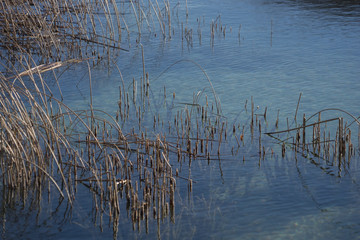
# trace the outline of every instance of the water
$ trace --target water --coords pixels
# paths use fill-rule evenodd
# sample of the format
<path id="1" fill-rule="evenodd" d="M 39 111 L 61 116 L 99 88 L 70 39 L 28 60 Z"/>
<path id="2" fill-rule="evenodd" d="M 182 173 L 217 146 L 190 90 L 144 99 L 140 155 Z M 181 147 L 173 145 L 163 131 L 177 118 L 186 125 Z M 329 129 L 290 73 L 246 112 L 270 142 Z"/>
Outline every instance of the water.
<path id="1" fill-rule="evenodd" d="M 149 73 L 153 89 L 155 84 L 161 88 L 165 83 L 169 94 L 176 89 L 176 94 L 184 100 L 192 102 L 192 93 L 209 87 L 201 71 L 191 63 L 181 62 L 171 68 L 158 79 L 154 79 L 171 64 L 182 59 L 189 59 L 201 65 L 210 77 L 227 113 L 238 112 L 252 95 L 259 106 L 272 108 L 275 112 L 279 108 L 285 115 L 294 114 L 300 92 L 303 93 L 300 110 L 307 113 L 312 113 L 328 107 L 337 107 L 356 114 L 358 109 L 355 103 L 359 101 L 359 80 L 359 49 L 358 40 L 360 36 L 359 30 L 359 5 L 352 3 L 344 6 L 326 7 L 331 3 L 317 4 L 299 2 L 275 1 L 229 1 L 220 4 L 212 3 L 201 5 L 189 2 L 190 15 L 187 27 L 193 29 L 193 47 L 188 47 L 186 41 L 181 44 L 181 22 L 186 26 L 185 19 L 179 20 L 179 24 L 174 24 L 175 32 L 171 40 L 163 41 L 161 37 L 142 38 L 145 51 L 146 69 Z M 142 74 L 141 51 L 132 45 L 129 53 L 120 54 L 119 66 L 125 80 L 129 82 L 134 77 L 138 80 Z M 118 72 L 114 69 L 111 74 L 101 71 L 97 73 L 98 78 L 93 77 L 94 89 L 99 89 L 99 95 L 105 94 L 107 99 L 117 97 L 117 87 L 120 81 Z M 225 39 L 221 33 L 215 35 L 214 47 L 210 47 L 210 23 L 217 18 L 220 13 L 222 25 L 227 26 Z M 198 24 L 196 19 L 200 19 L 200 28 L 202 32 L 202 40 L 200 46 L 197 34 Z M 85 90 L 88 83 L 86 78 L 82 81 Z M 98 97 L 101 104 L 105 97 Z M 72 78 L 65 82 L 74 83 Z M 79 94 L 75 88 L 75 98 Z M 238 35 L 240 25 L 240 42 Z"/>
<path id="2" fill-rule="evenodd" d="M 232 122 L 244 122 L 249 120 L 249 115 L 243 110 L 247 99 L 250 110 L 250 97 L 254 98 L 258 114 L 268 107 L 269 119 L 268 131 L 273 130 L 278 109 L 280 109 L 280 129 L 286 128 L 286 117 L 294 127 L 293 120 L 300 92 L 302 95 L 298 116 L 309 115 L 326 108 L 339 108 L 359 116 L 360 88 L 360 5 L 355 1 L 261 1 L 220 1 L 212 0 L 204 4 L 188 0 L 189 17 L 187 25 L 184 12 L 186 4 L 182 1 L 174 11 L 178 11 L 179 21 L 174 19 L 174 34 L 171 40 L 163 40 L 159 35 L 145 34 L 142 38 L 146 68 L 149 73 L 153 99 L 158 103 L 151 106 L 151 113 L 164 113 L 162 98 L 165 85 L 168 97 L 176 93 L 175 109 L 193 101 L 193 94 L 203 90 L 212 102 L 213 95 L 207 79 L 199 67 L 189 61 L 181 61 L 164 72 L 170 65 L 180 60 L 190 60 L 199 64 L 207 73 L 221 102 L 222 113 Z M 318 159 L 299 155 L 289 152 L 282 158 L 275 140 L 263 136 L 265 142 L 276 150 L 276 154 L 259 161 L 257 147 L 249 144 L 239 150 L 241 154 L 235 157 L 224 156 L 223 161 L 195 161 L 192 165 L 193 190 L 188 197 L 186 182 L 177 179 L 177 188 L 175 224 L 166 219 L 160 224 L 160 238 L 165 239 L 323 239 L 334 238 L 355 239 L 360 237 L 360 195 L 358 154 L 346 171 L 339 173 L 336 168 L 322 164 L 317 165 Z M 92 205 L 85 190 L 78 195 L 73 211 L 69 216 L 55 210 L 56 206 L 43 206 L 38 218 L 37 211 L 20 211 L 17 207 L 7 210 L 5 240 L 17 237 L 63 239 L 112 237 L 112 228 L 105 223 L 101 232 L 98 219 L 93 223 Z M 98 66 L 91 70 L 94 106 L 115 115 L 121 82 L 118 71 Z M 86 64 L 74 66 L 60 78 L 65 103 L 74 108 L 82 109 L 89 106 L 88 73 Z M 142 75 L 142 64 L 141 51 L 132 40 L 130 51 L 121 53 L 117 63 L 130 92 L 133 77 L 138 80 Z M 138 230 L 133 231 L 130 219 L 123 209 L 119 229 L 119 238 L 158 238 L 156 220 L 150 220 L 149 234 L 145 233 L 144 225 Z M 210 38 L 210 25 L 221 14 L 221 24 L 226 27 L 226 36 L 217 32 L 212 46 Z M 193 29 L 192 46 L 181 40 L 181 24 Z M 324 112 L 323 119 L 338 116 L 339 111 Z M 197 34 L 198 27 L 202 33 L 201 44 Z M 31 204 L 27 203 L 25 209 L 31 209 Z M 204 102 L 204 94 L 199 101 Z"/>

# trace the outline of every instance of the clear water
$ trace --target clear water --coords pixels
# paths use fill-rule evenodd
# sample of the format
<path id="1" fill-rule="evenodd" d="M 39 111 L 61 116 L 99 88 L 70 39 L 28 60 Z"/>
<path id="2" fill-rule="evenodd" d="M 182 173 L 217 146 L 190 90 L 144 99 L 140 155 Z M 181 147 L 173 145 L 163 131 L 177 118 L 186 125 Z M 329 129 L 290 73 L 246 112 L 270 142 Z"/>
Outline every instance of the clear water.
<path id="1" fill-rule="evenodd" d="M 165 84 L 168 97 L 175 91 L 178 108 L 183 103 L 193 103 L 193 94 L 203 90 L 211 98 L 211 89 L 202 71 L 194 64 L 188 61 L 182 61 L 167 69 L 179 60 L 190 60 L 199 64 L 207 73 L 221 102 L 223 115 L 236 122 L 249 117 L 244 111 L 244 104 L 253 97 L 260 113 L 268 106 L 270 124 L 267 129 L 273 130 L 278 109 L 280 109 L 280 126 L 286 127 L 286 118 L 293 120 L 300 92 L 302 95 L 298 116 L 309 115 L 326 108 L 340 108 L 358 116 L 360 97 L 360 4 L 355 1 L 296 1 L 237 0 L 222 1 L 212 0 L 203 2 L 188 0 L 189 17 L 187 24 L 185 17 L 185 0 L 176 8 L 180 20 L 174 20 L 174 34 L 169 41 L 153 34 L 145 34 L 141 40 L 144 47 L 145 62 L 154 99 L 159 99 L 159 103 L 151 106 L 152 113 L 163 112 L 161 101 Z M 283 159 L 279 153 L 260 161 L 255 147 L 240 148 L 246 158 L 235 157 L 213 162 L 195 161 L 192 166 L 193 190 L 189 197 L 187 193 L 187 183 L 178 181 L 175 224 L 166 219 L 160 224 L 160 238 L 165 239 L 360 239 L 360 195 L 358 154 L 349 168 L 338 177 L 339 173 L 334 168 L 322 169 L 308 158 L 289 153 Z M 112 237 L 112 228 L 105 223 L 103 229 L 93 222 L 92 204 L 87 192 L 79 193 L 70 217 L 54 210 L 55 206 L 44 205 L 40 214 L 36 211 L 23 211 L 17 208 L 6 210 L 6 231 L 2 238 L 9 239 L 17 237 L 28 238 L 75 239 Z M 94 106 L 115 115 L 121 82 L 118 71 L 97 66 L 91 70 Z M 89 104 L 89 84 L 85 65 L 76 65 L 59 79 L 66 104 L 74 108 L 82 109 Z M 132 40 L 130 51 L 121 53 L 117 62 L 126 85 L 130 92 L 133 77 L 138 80 L 142 75 L 142 64 L 141 51 Z M 123 205 L 118 238 L 152 239 L 159 237 L 156 220 L 151 220 L 148 235 L 142 224 L 140 231 L 134 230 Z M 213 46 L 210 39 L 210 23 L 220 15 L 227 34 L 215 33 Z M 192 46 L 181 40 L 181 23 L 194 31 Z M 325 113 L 324 118 L 338 116 L 339 112 Z M 201 44 L 197 35 L 198 27 L 202 33 Z M 267 139 L 270 144 L 275 140 Z"/>

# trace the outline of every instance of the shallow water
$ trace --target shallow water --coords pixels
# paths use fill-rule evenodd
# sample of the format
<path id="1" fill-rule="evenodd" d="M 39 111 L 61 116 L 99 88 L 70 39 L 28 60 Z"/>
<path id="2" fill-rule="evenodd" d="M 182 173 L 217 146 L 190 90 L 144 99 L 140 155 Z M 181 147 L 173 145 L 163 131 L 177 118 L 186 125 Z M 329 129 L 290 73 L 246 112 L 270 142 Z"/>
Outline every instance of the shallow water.
<path id="1" fill-rule="evenodd" d="M 200 103 L 204 103 L 205 93 L 212 102 L 213 95 L 207 78 L 194 61 L 206 71 L 221 102 L 222 113 L 229 121 L 243 124 L 249 120 L 249 114 L 243 109 L 248 99 L 247 109 L 250 109 L 250 97 L 254 98 L 258 113 L 263 113 L 266 106 L 269 113 L 267 130 L 274 130 L 274 123 L 280 108 L 280 129 L 286 129 L 286 117 L 293 127 L 293 120 L 300 92 L 302 95 L 297 116 L 310 115 L 326 108 L 339 108 L 359 116 L 360 88 L 360 4 L 355 1 L 274 1 L 257 0 L 253 1 L 207 1 L 207 5 L 189 0 L 188 4 L 189 18 L 186 24 L 184 0 L 174 11 L 178 11 L 179 20 L 174 19 L 174 33 L 171 39 L 164 40 L 159 35 L 145 34 L 140 41 L 144 47 L 145 65 L 150 77 L 151 95 L 154 102 L 149 110 L 150 126 L 153 114 L 168 114 L 163 104 L 164 86 L 169 100 L 176 93 L 175 109 L 184 107 L 183 103 L 193 103 L 193 94 L 204 90 Z M 360 221 L 360 197 L 358 153 L 346 170 L 340 173 L 338 169 L 326 164 L 317 165 L 318 159 L 289 152 L 282 158 L 275 140 L 263 136 L 264 142 L 275 149 L 276 154 L 259 159 L 256 146 L 247 143 L 235 157 L 226 156 L 220 161 L 195 161 L 192 165 L 193 191 L 188 195 L 186 182 L 177 181 L 175 225 L 166 218 L 160 225 L 160 237 L 166 239 L 325 239 L 334 238 L 355 239 L 359 237 Z M 37 222 L 36 212 L 23 212 L 19 210 L 7 210 L 5 240 L 14 237 L 64 239 L 112 237 L 112 228 L 105 223 L 102 231 L 98 224 L 93 224 L 92 203 L 86 190 L 79 193 L 71 217 L 66 217 L 45 204 Z M 115 115 L 122 82 L 118 70 L 99 66 L 91 69 L 94 108 L 98 108 Z M 74 108 L 82 109 L 89 106 L 89 81 L 86 64 L 74 66 L 59 79 L 65 103 Z M 130 91 L 133 77 L 138 81 L 142 74 L 141 50 L 132 39 L 131 51 L 120 53 L 117 64 L 122 74 L 126 88 Z M 151 219 L 148 235 L 142 223 L 140 231 L 132 230 L 131 219 L 127 217 L 124 204 L 120 221 L 118 238 L 159 238 L 156 220 Z M 227 34 L 216 33 L 212 45 L 210 37 L 210 23 L 220 15 Z M 181 23 L 194 31 L 192 45 L 181 39 Z M 323 114 L 323 119 L 339 116 L 340 112 L 330 111 Z M 197 32 L 200 27 L 202 36 L 200 42 Z M 14 231 L 20 226 L 24 231 Z M 131 120 L 125 125 L 131 128 Z"/>
<path id="2" fill-rule="evenodd" d="M 201 5 L 188 1 L 189 17 L 188 23 L 183 19 L 174 24 L 174 33 L 171 40 L 162 40 L 162 37 L 144 36 L 143 40 L 146 69 L 150 76 L 152 90 L 162 89 L 165 84 L 169 94 L 175 91 L 181 101 L 192 102 L 192 95 L 206 87 L 209 95 L 211 94 L 207 81 L 200 69 L 191 62 L 178 62 L 159 77 L 160 73 L 179 60 L 191 60 L 196 62 L 207 72 L 222 103 L 223 110 L 228 114 L 236 113 L 243 109 L 245 101 L 253 96 L 257 105 L 263 108 L 267 106 L 275 112 L 279 109 L 287 117 L 295 112 L 299 94 L 303 93 L 300 108 L 301 112 L 310 114 L 325 108 L 334 107 L 343 109 L 356 114 L 358 109 L 356 104 L 359 100 L 359 52 L 359 5 L 355 3 L 344 6 L 326 6 L 331 3 L 317 4 L 302 1 L 294 3 L 290 1 L 229 1 L 219 4 L 213 1 L 206 5 Z M 98 90 L 94 93 L 101 104 L 118 98 L 119 74 L 115 68 L 109 73 L 105 70 L 93 70 L 92 76 L 94 88 Z M 142 76 L 141 50 L 132 44 L 129 52 L 120 53 L 118 65 L 126 82 L 129 86 L 133 77 L 137 80 Z M 213 47 L 210 42 L 210 24 L 221 14 L 221 22 L 226 29 L 226 37 L 221 33 L 216 33 Z M 78 99 L 78 89 L 71 90 L 75 79 L 64 79 L 64 90 L 71 101 Z M 181 23 L 193 31 L 192 47 L 188 46 L 186 40 L 181 41 Z M 88 89 L 88 81 L 86 77 L 80 81 L 80 88 Z M 200 45 L 197 31 L 199 23 L 203 38 Z M 183 4 L 180 4 L 178 16 L 182 16 Z M 241 24 L 240 39 L 239 41 L 239 28 Z M 70 97 L 74 93 L 74 100 Z"/>

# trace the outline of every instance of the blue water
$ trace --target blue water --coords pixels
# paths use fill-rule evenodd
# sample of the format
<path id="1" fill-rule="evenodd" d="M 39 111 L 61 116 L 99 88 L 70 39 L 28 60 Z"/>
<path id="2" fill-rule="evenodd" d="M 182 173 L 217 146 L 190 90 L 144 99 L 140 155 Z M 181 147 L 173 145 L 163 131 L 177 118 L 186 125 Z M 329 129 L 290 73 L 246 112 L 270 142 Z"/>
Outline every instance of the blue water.
<path id="1" fill-rule="evenodd" d="M 181 62 L 172 67 L 158 78 L 161 72 L 177 61 L 185 59 L 195 61 L 207 72 L 227 114 L 236 113 L 242 109 L 246 100 L 253 96 L 257 104 L 262 108 L 266 106 L 274 111 L 280 110 L 284 117 L 294 114 L 299 95 L 303 93 L 300 108 L 301 112 L 312 113 L 328 107 L 341 108 L 355 114 L 359 111 L 356 104 L 359 100 L 359 56 L 360 51 L 358 41 L 360 37 L 359 7 L 356 3 L 332 6 L 331 3 L 315 4 L 303 2 L 283 1 L 229 1 L 217 3 L 200 4 L 189 1 L 188 5 L 190 17 L 187 24 L 182 12 L 185 6 L 181 4 L 176 8 L 182 18 L 173 25 L 174 33 L 171 39 L 143 35 L 143 40 L 146 69 L 150 77 L 150 84 L 155 92 L 157 85 L 161 90 L 165 84 L 169 94 L 175 91 L 179 101 L 192 102 L 192 95 L 206 87 L 210 96 L 209 86 L 202 72 L 193 63 Z M 111 72 L 95 70 L 92 74 L 94 88 L 99 90 L 93 94 L 98 95 L 99 102 L 103 105 L 105 99 L 110 105 L 113 99 L 118 97 L 118 87 L 121 81 L 117 70 L 112 68 Z M 129 52 L 120 53 L 118 65 L 129 87 L 133 76 L 138 80 L 142 75 L 141 50 L 132 44 Z M 220 14 L 222 26 L 226 26 L 226 36 L 216 32 L 213 47 L 210 43 L 210 25 Z M 181 23 L 189 29 L 193 29 L 193 46 L 189 48 L 186 40 L 181 41 Z M 64 82 L 65 89 L 74 89 L 74 93 L 68 90 L 69 101 L 78 100 L 78 89 L 73 88 L 73 74 L 69 80 Z M 80 83 L 80 89 L 88 90 L 88 82 L 86 76 Z M 199 45 L 197 28 L 201 29 L 202 39 Z M 240 41 L 238 36 L 240 24 Z M 89 95 L 84 92 L 85 98 Z M 108 108 L 107 104 L 101 107 Z"/>
<path id="2" fill-rule="evenodd" d="M 193 103 L 193 95 L 205 91 L 199 102 L 204 103 L 206 94 L 211 102 L 214 98 L 208 80 L 198 66 L 188 60 L 194 61 L 206 71 L 221 102 L 222 114 L 232 121 L 244 123 L 250 119 L 244 108 L 246 103 L 249 111 L 251 95 L 260 114 L 267 106 L 269 114 L 267 130 L 273 130 L 278 109 L 280 112 L 280 128 L 286 128 L 286 117 L 294 127 L 293 120 L 300 92 L 302 94 L 298 114 L 299 118 L 304 113 L 308 116 L 326 108 L 339 108 L 359 116 L 360 84 L 360 4 L 355 1 L 267 1 L 263 0 L 223 1 L 212 0 L 205 3 L 188 0 L 189 18 L 185 18 L 185 0 L 173 10 L 179 14 L 179 20 L 173 19 L 174 34 L 171 39 L 162 39 L 157 25 L 152 33 L 144 33 L 141 40 L 144 50 L 146 70 L 149 74 L 152 97 L 155 102 L 150 108 L 151 114 L 164 112 L 162 101 L 165 85 L 168 98 L 176 93 L 175 109 L 183 107 L 182 103 Z M 360 174 L 359 157 L 353 158 L 347 171 L 339 173 L 337 168 L 320 168 L 311 159 L 289 151 L 283 159 L 278 151 L 272 156 L 268 155 L 261 161 L 256 153 L 257 147 L 249 143 L 239 149 L 240 154 L 234 157 L 225 156 L 222 161 L 195 161 L 192 165 L 193 191 L 188 195 L 186 182 L 177 180 L 175 225 L 166 218 L 160 225 L 160 238 L 168 239 L 360 239 Z M 24 220 L 22 211 L 7 212 L 6 227 L 6 240 L 20 235 L 25 238 L 77 239 L 90 238 L 112 238 L 113 231 L 106 221 L 101 232 L 98 221 L 94 224 L 89 195 L 86 191 L 79 194 L 71 217 L 64 219 L 62 213 L 52 212 L 51 207 L 44 204 L 40 223 Z M 94 107 L 116 115 L 119 87 L 122 83 L 118 69 L 97 66 L 91 69 Z M 86 64 L 74 66 L 60 78 L 65 103 L 74 108 L 82 109 L 89 106 L 89 81 Z M 124 39 L 124 47 L 128 48 L 130 52 L 121 52 L 116 62 L 122 74 L 126 88 L 132 93 L 132 77 L 138 81 L 142 75 L 142 63 L 141 50 L 132 37 L 130 47 Z M 119 239 L 153 239 L 158 237 L 156 220 L 150 220 L 149 234 L 145 233 L 144 224 L 137 230 L 133 231 L 131 222 L 123 205 L 118 234 Z M 226 34 L 216 33 L 212 44 L 209 24 L 220 16 Z M 192 45 L 181 38 L 181 24 L 194 31 Z M 263 136 L 267 145 L 276 150 L 278 146 L 275 140 Z M 323 119 L 340 116 L 338 111 L 324 112 Z M 29 212 L 24 215 L 33 220 L 36 213 Z M 19 233 L 14 231 L 19 226 L 25 230 Z M 196 32 L 201 29 L 201 43 Z M 353 135 L 356 140 L 356 130 Z"/>

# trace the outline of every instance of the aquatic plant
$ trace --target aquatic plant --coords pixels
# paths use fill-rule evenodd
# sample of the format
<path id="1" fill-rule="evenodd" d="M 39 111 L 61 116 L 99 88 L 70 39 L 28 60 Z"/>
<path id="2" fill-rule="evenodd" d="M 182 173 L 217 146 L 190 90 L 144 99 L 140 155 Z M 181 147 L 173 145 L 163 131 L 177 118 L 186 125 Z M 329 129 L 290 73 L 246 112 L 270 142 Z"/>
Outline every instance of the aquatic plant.
<path id="1" fill-rule="evenodd" d="M 180 60 L 174 64 L 186 61 L 196 65 L 205 76 L 212 94 L 209 98 L 203 90 L 195 94 L 193 100 L 186 103 L 176 103 L 176 93 L 169 97 L 164 86 L 164 102 L 169 101 L 169 114 L 165 118 L 159 113 L 147 112 L 148 107 L 153 103 L 151 94 L 152 86 L 145 68 L 144 52 L 142 45 L 142 76 L 140 80 L 133 79 L 129 84 L 132 89 L 125 85 L 119 86 L 118 110 L 116 117 L 92 106 L 92 79 L 89 73 L 90 108 L 74 111 L 53 95 L 54 90 L 47 85 L 46 72 L 52 72 L 56 78 L 56 70 L 74 64 L 81 64 L 90 71 L 91 63 L 95 64 L 105 59 L 111 64 L 111 57 L 124 49 L 120 45 L 123 28 L 130 35 L 129 27 L 123 16 L 122 11 L 132 12 L 133 22 L 137 29 L 135 39 L 139 43 L 143 33 L 143 25 L 150 27 L 150 17 L 157 19 L 162 38 L 172 38 L 171 10 L 169 2 L 162 9 L 157 1 L 149 3 L 147 9 L 139 2 L 131 1 L 120 11 L 115 1 L 23 1 L 19 2 L 7 0 L 1 3 L 0 14 L 0 30 L 3 34 L 0 38 L 0 43 L 3 53 L 2 69 L 0 77 L 0 175 L 3 192 L 16 192 L 25 202 L 30 191 L 36 192 L 40 196 L 45 192 L 54 195 L 58 194 L 61 201 L 65 200 L 71 206 L 76 198 L 78 189 L 88 189 L 92 197 L 96 217 L 106 214 L 113 225 L 114 237 L 118 230 L 121 206 L 125 205 L 135 230 L 144 222 L 147 230 L 150 219 L 155 219 L 159 232 L 160 221 L 169 216 L 175 223 L 175 193 L 179 181 L 185 182 L 190 193 L 195 182 L 191 174 L 193 161 L 218 162 L 221 172 L 221 162 L 230 157 L 246 161 L 247 155 L 246 148 L 256 148 L 261 166 L 262 161 L 277 154 L 286 157 L 287 153 L 304 155 L 320 166 L 314 158 L 330 162 L 340 170 L 345 168 L 355 153 L 350 126 L 343 123 L 341 114 L 350 115 L 337 109 L 339 116 L 321 121 L 321 111 L 292 128 L 278 130 L 279 119 L 275 122 L 274 131 L 265 133 L 278 140 L 279 145 L 274 147 L 264 140 L 264 126 L 268 125 L 267 108 L 260 114 L 255 107 L 254 100 L 251 96 L 251 111 L 247 112 L 247 101 L 244 107 L 245 119 L 230 121 L 223 115 L 218 97 L 210 79 L 200 64 L 189 60 Z M 210 36 L 213 45 L 216 32 L 225 35 L 220 16 L 211 23 Z M 192 44 L 192 28 L 185 27 L 181 34 L 188 44 Z M 323 125 L 332 122 L 339 123 L 335 136 L 330 134 Z M 6 204 L 17 200 L 9 197 Z M 125 123 L 131 123 L 131 128 L 124 127 Z M 319 120 L 310 123 L 316 115 Z M 358 125 L 358 118 L 351 116 Z M 295 113 L 295 123 L 299 103 Z M 273 150 L 280 146 L 279 151 Z M 61 93 L 60 85 L 57 90 Z"/>
<path id="2" fill-rule="evenodd" d="M 122 49 L 120 45 L 122 31 L 121 26 L 122 19 L 119 10 L 115 1 L 97 1 L 75 0 L 70 1 L 54 0 L 43 1 L 39 0 L 31 1 L 14 1 L 6 0 L 1 2 L 0 7 L 0 29 L 1 33 L 0 40 L 0 46 L 3 50 L 4 56 L 9 55 L 8 60 L 14 59 L 18 58 L 18 54 L 38 56 L 41 62 L 45 62 L 67 60 L 73 58 L 83 58 L 87 57 L 102 58 L 111 54 L 113 49 Z"/>

